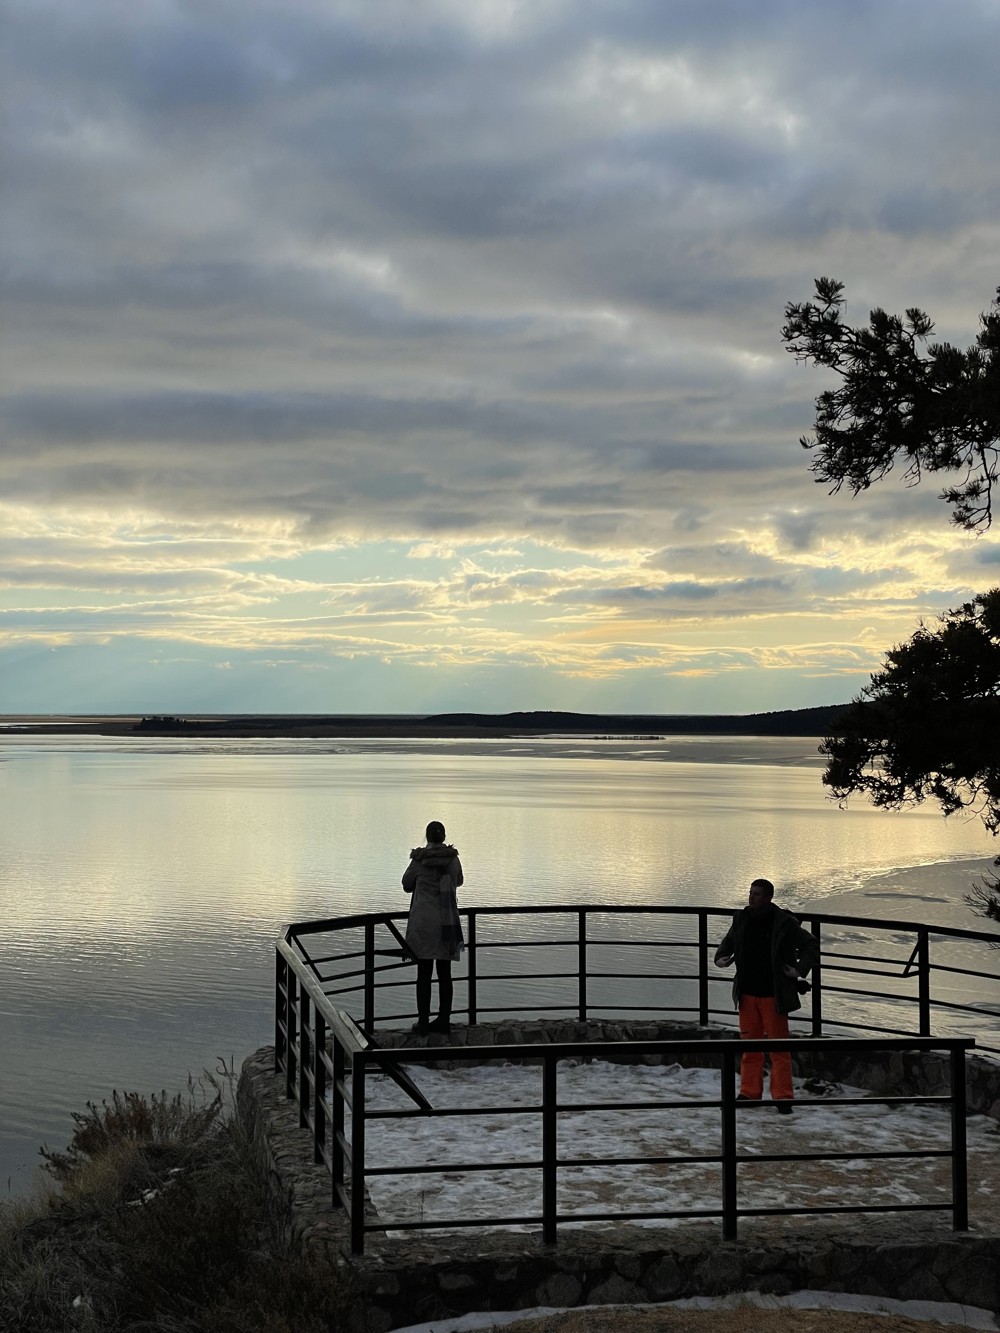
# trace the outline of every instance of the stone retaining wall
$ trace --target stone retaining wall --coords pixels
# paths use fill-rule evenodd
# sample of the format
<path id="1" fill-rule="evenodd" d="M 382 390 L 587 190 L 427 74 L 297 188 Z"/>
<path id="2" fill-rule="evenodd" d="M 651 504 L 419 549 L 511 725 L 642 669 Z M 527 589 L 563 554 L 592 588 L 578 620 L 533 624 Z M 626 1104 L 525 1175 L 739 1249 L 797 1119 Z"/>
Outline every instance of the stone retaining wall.
<path id="1" fill-rule="evenodd" d="M 739 1241 L 722 1242 L 717 1222 L 658 1228 L 628 1226 L 563 1230 L 556 1245 L 547 1247 L 536 1234 L 490 1231 L 369 1234 L 364 1256 L 352 1256 L 345 1212 L 333 1207 L 331 1179 L 325 1167 L 313 1162 L 310 1135 L 299 1127 L 298 1106 L 284 1097 L 284 1080 L 273 1073 L 273 1049 L 267 1046 L 244 1061 L 237 1096 L 238 1114 L 253 1136 L 261 1168 L 292 1234 L 331 1275 L 329 1322 L 345 1333 L 383 1333 L 406 1324 L 479 1310 L 658 1301 L 752 1289 L 779 1294 L 806 1288 L 894 1298 L 960 1302 L 1000 1312 L 1000 1234 L 953 1233 L 924 1214 L 905 1222 L 859 1216 L 797 1219 L 795 1228 L 747 1224 Z M 503 1024 L 455 1032 L 455 1040 L 485 1045 L 540 1041 L 582 1040 L 581 1025 L 591 1040 L 673 1038 L 731 1036 L 730 1030 L 702 1030 L 662 1024 Z M 864 1086 L 860 1074 L 868 1072 L 896 1093 L 912 1082 L 914 1091 L 938 1091 L 941 1073 L 916 1068 L 916 1057 L 900 1057 L 898 1064 L 875 1069 L 835 1066 L 801 1072 Z M 979 1110 L 1000 1108 L 1000 1066 L 990 1066 L 972 1075 Z M 399 1047 L 414 1040 L 407 1034 L 379 1033 L 380 1044 Z M 442 1039 L 442 1063 L 447 1064 L 447 1046 Z M 705 1064 L 718 1064 L 706 1049 Z"/>

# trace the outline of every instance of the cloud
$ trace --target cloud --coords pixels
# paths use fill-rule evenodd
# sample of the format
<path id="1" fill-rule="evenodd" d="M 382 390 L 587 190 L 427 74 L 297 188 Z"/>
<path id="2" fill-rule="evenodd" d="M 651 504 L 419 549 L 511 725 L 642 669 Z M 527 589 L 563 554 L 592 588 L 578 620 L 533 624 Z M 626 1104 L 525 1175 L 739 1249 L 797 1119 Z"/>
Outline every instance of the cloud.
<path id="1" fill-rule="evenodd" d="M 16 0 L 8 6 L 0 71 L 5 100 L 3 395 L 0 411 L 0 573 L 7 634 L 158 635 L 321 663 L 325 650 L 430 659 L 429 636 L 446 625 L 476 662 L 536 663 L 556 675 L 597 670 L 575 630 L 589 623 L 607 658 L 659 662 L 664 633 L 727 635 L 736 649 L 751 624 L 822 673 L 805 641 L 856 645 L 863 626 L 898 641 L 912 618 L 969 596 L 996 565 L 994 536 L 975 543 L 950 529 L 934 483 L 908 488 L 897 474 L 855 500 L 817 491 L 798 441 L 830 376 L 787 358 L 778 341 L 784 302 L 805 298 L 822 271 L 847 280 L 849 318 L 863 319 L 870 305 L 927 307 L 941 335 L 968 344 L 997 283 L 1000 113 L 994 71 L 1000 12 L 984 0 L 820 6 L 608 0 L 502 3 L 207 0 L 196 7 Z M 747 672 L 786 668 L 737 658 Z"/>

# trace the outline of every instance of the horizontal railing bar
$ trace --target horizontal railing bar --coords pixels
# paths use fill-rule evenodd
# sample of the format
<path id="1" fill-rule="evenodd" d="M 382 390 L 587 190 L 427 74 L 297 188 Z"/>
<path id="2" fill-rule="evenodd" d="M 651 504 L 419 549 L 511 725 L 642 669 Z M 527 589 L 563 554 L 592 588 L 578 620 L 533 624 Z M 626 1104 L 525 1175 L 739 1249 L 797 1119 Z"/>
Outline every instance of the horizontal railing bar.
<path id="1" fill-rule="evenodd" d="M 382 1108 L 366 1111 L 366 1118 L 372 1120 L 387 1120 L 411 1118 L 415 1116 L 454 1117 L 539 1114 L 544 1110 L 541 1104 L 533 1105 L 501 1106 L 435 1107 L 432 1112 L 407 1108 Z M 719 1109 L 726 1104 L 721 1100 L 708 1099 L 700 1101 L 567 1103 L 559 1101 L 556 1109 L 560 1113 L 576 1113 L 594 1111 L 614 1111 L 624 1113 L 643 1110 L 679 1110 L 702 1111 L 708 1109 Z M 927 1095 L 917 1097 L 893 1096 L 854 1098 L 795 1098 L 795 1107 L 866 1106 L 893 1106 L 940 1105 L 950 1103 L 951 1099 L 948 1095 Z M 737 1103 L 736 1111 L 753 1113 L 773 1110 L 775 1102 L 768 1100 Z"/>
<path id="2" fill-rule="evenodd" d="M 839 965 L 835 963 L 823 961 L 824 972 L 833 972 L 848 975 L 883 977 L 890 977 L 915 984 L 919 973 L 915 970 L 909 972 L 897 971 L 888 971 L 878 968 L 864 968 Z"/>
<path id="3" fill-rule="evenodd" d="M 404 1166 L 365 1167 L 364 1177 L 399 1175 L 423 1175 L 456 1172 L 467 1173 L 488 1172 L 494 1170 L 530 1170 L 540 1169 L 543 1164 L 542 1158 L 521 1160 L 517 1159 L 485 1163 L 481 1162 L 473 1163 L 453 1162 Z"/>
<path id="4" fill-rule="evenodd" d="M 649 972 L 631 972 L 624 976 L 619 972 L 609 972 L 597 971 L 588 969 L 588 979 L 612 979 L 629 982 L 633 981 L 656 980 L 671 981 L 675 980 L 696 982 L 698 978 L 697 972 L 691 972 L 668 974 Z M 732 978 L 723 977 L 709 978 L 710 982 L 714 980 L 728 982 L 731 987 Z"/>
<path id="5" fill-rule="evenodd" d="M 737 1208 L 737 1217 L 772 1216 L 801 1216 L 908 1212 L 913 1211 L 947 1211 L 953 1207 L 951 1200 L 934 1203 L 917 1203 L 889 1205 L 853 1205 L 804 1208 Z M 443 1220 L 395 1221 L 390 1218 L 363 1225 L 366 1232 L 456 1229 L 518 1225 L 540 1226 L 543 1220 L 539 1214 L 509 1217 L 461 1218 Z M 639 1210 L 608 1212 L 591 1211 L 555 1214 L 557 1223 L 596 1221 L 667 1220 L 674 1219 L 697 1220 L 723 1217 L 721 1209 Z"/>
<path id="6" fill-rule="evenodd" d="M 688 1210 L 665 1211 L 593 1212 L 557 1213 L 557 1222 L 635 1220 L 684 1219 L 702 1219 L 723 1217 L 723 1209 Z"/>
<path id="7" fill-rule="evenodd" d="M 588 947 L 641 948 L 647 947 L 695 949 L 704 948 L 711 950 L 714 946 L 702 946 L 697 938 L 681 939 L 646 937 L 638 940 L 624 939 L 594 939 L 588 935 L 586 943 Z"/>
<path id="8" fill-rule="evenodd" d="M 537 1226 L 540 1230 L 542 1223 L 541 1214 L 533 1215 L 490 1217 L 490 1218 L 406 1221 L 382 1220 L 376 1223 L 365 1223 L 362 1229 L 366 1232 L 379 1232 L 417 1230 L 463 1229 L 475 1227 L 494 1227 L 518 1225 Z"/>
<path id="9" fill-rule="evenodd" d="M 861 1023 L 852 1021 L 845 1018 L 838 1018 L 829 1014 L 824 1014 L 824 1026 L 836 1026 L 859 1031 L 868 1031 L 880 1033 L 893 1034 L 900 1039 L 906 1038 L 910 1030 Z M 853 992 L 845 992 L 849 994 L 857 994 Z M 914 1033 L 914 1038 L 918 1034 Z"/>
<path id="10" fill-rule="evenodd" d="M 568 1103 L 560 1100 L 556 1107 L 557 1112 L 612 1111 L 628 1112 L 634 1110 L 690 1110 L 694 1111 L 708 1107 L 721 1107 L 724 1102 L 710 1100 L 694 1102 L 687 1100 L 630 1102 L 600 1102 Z"/>
<path id="11" fill-rule="evenodd" d="M 954 1204 L 950 1200 L 932 1203 L 903 1203 L 884 1205 L 847 1205 L 839 1206 L 831 1205 L 806 1208 L 765 1207 L 738 1208 L 738 1217 L 762 1216 L 791 1216 L 902 1212 L 907 1211 L 938 1211 L 951 1210 Z"/>
<path id="12" fill-rule="evenodd" d="M 362 958 L 366 955 L 363 949 L 359 949 L 340 954 L 326 955 L 314 958 L 310 960 L 312 965 L 318 968 L 321 964 L 328 963 L 347 962 L 357 958 Z"/>
<path id="13" fill-rule="evenodd" d="M 600 1168 L 607 1166 L 634 1165 L 705 1164 L 720 1164 L 724 1159 L 720 1153 L 715 1155 L 620 1157 L 594 1159 L 582 1158 L 556 1158 L 556 1165 L 570 1169 Z"/>
<path id="14" fill-rule="evenodd" d="M 463 1116 L 541 1114 L 543 1105 L 445 1107 L 434 1107 L 432 1113 L 421 1110 L 413 1110 L 409 1108 L 366 1110 L 366 1118 L 383 1120 L 405 1118 L 417 1115 L 425 1117 L 431 1113 L 435 1117 L 452 1117 Z"/>
<path id="15" fill-rule="evenodd" d="M 493 905 L 459 908 L 460 916 L 481 918 L 485 917 L 520 915 L 526 916 L 576 914 L 617 916 L 624 915 L 704 916 L 731 921 L 734 913 L 732 908 L 697 905 L 636 904 L 590 904 L 514 905 Z M 395 921 L 405 921 L 407 912 L 400 912 L 364 913 L 290 924 L 285 931 L 285 940 L 298 936 Z M 901 922 L 897 919 L 852 916 L 809 911 L 795 911 L 801 922 L 817 921 L 830 925 L 864 925 L 871 928 L 886 929 L 918 935 L 923 927 L 916 923 Z M 930 933 L 931 939 L 995 942 L 996 933 L 935 925 Z"/>
<path id="16" fill-rule="evenodd" d="M 833 962 L 828 960 L 844 960 L 901 965 L 905 968 L 911 960 L 911 956 L 901 951 L 898 955 L 887 957 L 876 955 L 860 953 L 843 952 L 830 947 L 828 943 L 821 953 L 821 960 L 825 966 L 833 966 Z M 908 976 L 914 975 L 912 971 L 904 973 Z"/>
<path id="17" fill-rule="evenodd" d="M 948 965 L 931 961 L 930 966 L 931 972 L 940 972 L 994 981 L 998 978 L 996 973 L 987 973 L 976 970 L 955 966 Z"/>
<path id="18" fill-rule="evenodd" d="M 324 995 L 330 996 L 349 995 L 361 992 L 365 989 L 363 980 L 360 984 L 332 989 L 328 991 L 324 991 Z"/>
<path id="19" fill-rule="evenodd" d="M 867 985 L 864 990 L 856 990 L 848 986 L 829 986 L 824 982 L 823 989 L 836 994 L 848 994 L 848 996 L 863 996 L 872 1000 L 892 1000 L 899 1004 L 907 1005 L 909 1009 L 913 1009 L 913 998 L 912 994 L 901 993 L 897 990 L 869 990 Z M 868 976 L 884 976 L 884 973 L 871 972 Z"/>
<path id="20" fill-rule="evenodd" d="M 397 980 L 382 981 L 379 986 L 379 991 L 386 991 L 394 989 L 407 989 L 412 993 L 414 985 L 414 979 L 412 971 L 408 976 Z M 456 981 L 462 981 L 465 979 L 463 975 L 453 971 L 453 976 Z M 456 1008 L 452 1012 L 459 1012 Z M 353 991 L 360 988 L 354 987 Z M 398 1017 L 404 1017 L 404 1015 L 398 1015 Z"/>
<path id="21" fill-rule="evenodd" d="M 588 947 L 609 948 L 672 948 L 697 949 L 711 946 L 701 946 L 696 938 L 684 940 L 645 938 L 641 940 L 615 939 L 595 939 L 588 936 L 586 942 Z M 504 940 L 495 940 L 483 939 L 477 934 L 477 950 L 492 950 L 534 947 L 567 947 L 578 948 L 579 938 Z"/>
<path id="22" fill-rule="evenodd" d="M 607 1012 L 650 1013 L 655 1014 L 678 1013 L 692 1014 L 692 1005 L 613 1005 L 589 1001 L 587 1008 L 591 1015 L 598 1011 Z M 525 1011 L 536 1013 L 540 1016 L 552 1012 L 578 1011 L 578 1004 L 559 1005 L 548 1003 L 531 1006 L 518 1006 L 504 1005 L 486 1006 L 480 1003 L 477 1007 L 477 1014 L 508 1014 Z M 708 1011 L 717 1015 L 722 1014 L 731 1016 L 735 1012 L 731 1009 L 724 1010 L 716 1009 Z M 494 980 L 504 978 L 489 978 Z M 801 1021 L 807 1021 L 804 1016 Z M 484 979 L 479 977 L 480 982 Z"/>
<path id="23" fill-rule="evenodd" d="M 507 1015 L 517 1013 L 528 1012 L 541 1016 L 551 1013 L 578 1012 L 578 1004 L 562 1004 L 546 1003 L 533 1005 L 509 1005 L 485 1006 L 477 1003 L 477 1014 L 484 1014 L 491 1013 Z M 506 979 L 502 977 L 498 978 L 491 977 L 487 980 Z M 485 978 L 479 976 L 478 983 L 482 982 Z"/>
<path id="24" fill-rule="evenodd" d="M 808 1216 L 846 1214 L 890 1213 L 916 1211 L 947 1211 L 954 1205 L 949 1201 L 934 1203 L 802 1208 L 737 1208 L 737 1217 L 772 1216 Z M 510 1217 L 408 1221 L 386 1219 L 364 1225 L 365 1232 L 456 1229 L 518 1225 L 540 1226 L 542 1222 L 540 1215 Z M 640 1211 L 556 1213 L 556 1223 L 599 1221 L 663 1220 L 678 1219 L 693 1220 L 723 1217 L 722 1209 L 682 1210 L 644 1210 Z"/>
<path id="25" fill-rule="evenodd" d="M 347 971 L 321 976 L 317 975 L 322 984 L 347 980 L 359 976 L 363 977 L 367 974 L 364 966 Z M 411 964 L 400 963 L 396 965 L 386 965 L 374 966 L 371 970 L 373 974 L 394 970 Z"/>
<path id="26" fill-rule="evenodd" d="M 722 1101 L 701 1101 L 696 1103 L 689 1101 L 660 1101 L 655 1102 L 557 1103 L 557 1112 L 574 1112 L 604 1110 L 627 1112 L 635 1110 L 697 1110 L 709 1107 L 722 1107 Z M 542 1104 L 530 1106 L 526 1105 L 508 1106 L 434 1107 L 433 1116 L 514 1115 L 529 1113 L 540 1114 L 543 1109 Z M 389 1119 L 404 1118 L 417 1114 L 427 1116 L 427 1112 L 414 1112 L 407 1108 L 380 1109 L 365 1112 L 368 1119 Z M 830 1104 L 828 1100 L 822 1104 Z"/>
<path id="27" fill-rule="evenodd" d="M 901 1106 L 906 1107 L 925 1104 L 935 1105 L 950 1102 L 951 1098 L 945 1094 L 907 1095 L 867 1095 L 863 1097 L 795 1097 L 793 1106 L 800 1108 L 839 1106 Z M 739 1113 L 772 1109 L 776 1103 L 772 1100 L 759 1099 L 738 1102 L 736 1108 Z M 711 1102 L 704 1105 L 721 1105 L 722 1103 Z"/>
<path id="28" fill-rule="evenodd" d="M 864 989 L 864 990 L 848 987 L 829 985 L 824 981 L 824 992 L 834 994 L 856 997 L 860 996 L 894 1001 L 907 1006 L 912 1009 L 914 1002 L 912 996 L 896 993 L 888 993 Z"/>
<path id="29" fill-rule="evenodd" d="M 855 925 L 862 924 L 869 927 L 908 933 L 918 937 L 923 927 L 920 923 L 901 922 L 897 919 L 858 917 L 820 912 L 796 911 L 795 915 L 802 921 L 818 920 L 825 925 Z M 935 925 L 928 938 L 971 940 L 989 942 L 997 938 L 993 933 L 966 929 L 958 927 L 953 928 Z"/>
<path id="30" fill-rule="evenodd" d="M 740 1163 L 804 1161 L 860 1161 L 898 1159 L 912 1160 L 950 1158 L 952 1154 L 951 1149 L 927 1149 L 904 1151 L 881 1151 L 850 1153 L 826 1152 L 821 1153 L 781 1154 L 737 1154 L 735 1160 Z"/>
<path id="31" fill-rule="evenodd" d="M 494 950 L 524 948 L 559 947 L 578 947 L 578 940 L 566 938 L 550 939 L 494 940 L 482 939 L 477 933 L 476 944 L 477 950 Z"/>
<path id="32" fill-rule="evenodd" d="M 578 971 L 564 972 L 547 971 L 542 978 L 536 973 L 508 973 L 494 974 L 477 972 L 477 982 L 481 983 L 485 981 L 511 981 L 515 980 L 546 981 L 561 979 L 570 979 L 576 981 L 579 975 Z"/>
<path id="33" fill-rule="evenodd" d="M 607 1059 L 610 1055 L 675 1054 L 712 1053 L 756 1051 L 829 1052 L 839 1050 L 868 1051 L 953 1051 L 970 1049 L 977 1044 L 972 1037 L 914 1037 L 895 1038 L 797 1037 L 770 1039 L 714 1038 L 708 1041 L 702 1039 L 613 1041 L 550 1043 L 498 1044 L 487 1046 L 360 1048 L 357 1056 L 367 1065 L 380 1065 L 401 1062 L 430 1063 L 441 1059 L 443 1049 L 449 1061 L 467 1062 L 488 1059 L 521 1062 L 528 1057 Z"/>
<path id="34" fill-rule="evenodd" d="M 931 1001 L 931 1008 L 946 1010 L 952 1012 L 960 1012 L 977 1014 L 984 1017 L 1000 1020 L 1000 1009 L 987 1007 L 979 1007 L 958 1002 L 938 999 Z"/>

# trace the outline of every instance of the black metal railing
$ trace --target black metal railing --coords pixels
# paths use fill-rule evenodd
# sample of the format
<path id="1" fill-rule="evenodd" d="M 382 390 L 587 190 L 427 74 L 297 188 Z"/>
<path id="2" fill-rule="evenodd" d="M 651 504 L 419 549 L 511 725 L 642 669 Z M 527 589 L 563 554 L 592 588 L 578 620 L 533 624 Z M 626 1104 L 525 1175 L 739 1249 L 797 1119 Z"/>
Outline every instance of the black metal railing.
<path id="1" fill-rule="evenodd" d="M 455 966 L 456 1013 L 470 1024 L 506 1016 L 570 1015 L 584 1022 L 590 1017 L 684 1015 L 701 1024 L 733 1022 L 732 975 L 713 967 L 714 947 L 729 925 L 731 910 L 710 907 L 593 905 L 461 908 L 467 946 L 462 962 Z M 820 960 L 811 977 L 812 989 L 799 1014 L 792 1016 L 792 1031 L 813 1036 L 869 1033 L 893 1036 L 976 1035 L 980 1049 L 1000 1056 L 1000 957 L 995 934 L 893 920 L 804 912 L 797 915 L 820 943 Z M 346 916 L 290 925 L 284 936 L 326 995 L 370 1032 L 412 1020 L 412 970 L 403 950 L 404 912 Z M 554 920 L 560 933 L 545 928 Z"/>
<path id="2" fill-rule="evenodd" d="M 559 1093 L 559 1062 L 570 1059 L 654 1057 L 671 1062 L 706 1052 L 702 1041 L 578 1042 L 448 1047 L 449 1062 L 529 1061 L 541 1066 L 541 1101 L 527 1107 L 431 1107 L 404 1067 L 440 1060 L 441 1048 L 427 1046 L 387 1050 L 374 1044 L 348 1013 L 335 1007 L 299 954 L 284 940 L 276 949 L 276 1069 L 284 1076 L 286 1094 L 298 1102 L 300 1126 L 311 1134 L 315 1162 L 325 1164 L 331 1175 L 333 1200 L 349 1214 L 352 1250 L 360 1254 L 370 1231 L 512 1226 L 538 1226 L 545 1243 L 555 1243 L 560 1223 L 720 1219 L 724 1238 L 735 1238 L 740 1217 L 924 1211 L 949 1211 L 955 1230 L 968 1229 L 965 1056 L 975 1042 L 970 1038 L 796 1038 L 795 1053 L 845 1051 L 882 1055 L 895 1051 L 948 1053 L 949 1089 L 944 1095 L 864 1098 L 865 1105 L 941 1105 L 950 1108 L 950 1139 L 948 1147 L 887 1151 L 740 1153 L 737 1132 L 737 1115 L 760 1111 L 758 1104 L 737 1102 L 735 1077 L 742 1052 L 788 1049 L 787 1041 L 720 1039 L 711 1043 L 711 1053 L 721 1064 L 719 1097 L 698 1101 L 698 1107 L 719 1112 L 719 1148 L 714 1154 L 633 1157 L 560 1156 L 556 1128 L 561 1113 L 610 1108 L 561 1100 Z M 743 1164 L 931 1159 L 946 1158 L 950 1165 L 951 1187 L 948 1199 L 892 1204 L 750 1207 L 739 1204 L 739 1172 Z M 541 1155 L 520 1160 L 371 1163 L 366 1149 L 367 1125 L 374 1120 L 406 1120 L 414 1116 L 471 1116 L 498 1113 L 540 1118 Z M 539 1171 L 541 1207 L 539 1212 L 501 1216 L 449 1216 L 443 1220 L 396 1220 L 372 1215 L 366 1183 L 384 1175 L 418 1177 L 431 1173 L 468 1173 L 483 1171 Z M 559 1172 L 579 1167 L 613 1167 L 640 1162 L 652 1165 L 702 1164 L 719 1167 L 717 1198 L 704 1208 L 567 1212 L 558 1207 Z M 413 1105 L 400 1110 L 372 1107 L 367 1090 L 371 1074 L 388 1074 L 408 1093 Z M 642 1102 L 623 1096 L 615 1111 L 691 1109 L 691 1101 Z M 828 1097 L 796 1103 L 798 1111 L 860 1103 L 860 1098 Z"/>

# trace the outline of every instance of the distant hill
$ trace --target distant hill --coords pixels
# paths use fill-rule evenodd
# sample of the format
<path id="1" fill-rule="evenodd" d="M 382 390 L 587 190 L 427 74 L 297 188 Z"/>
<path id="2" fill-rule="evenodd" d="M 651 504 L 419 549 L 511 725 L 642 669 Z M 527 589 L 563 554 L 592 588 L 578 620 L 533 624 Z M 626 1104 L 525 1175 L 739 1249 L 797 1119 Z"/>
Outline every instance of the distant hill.
<path id="1" fill-rule="evenodd" d="M 211 735 L 436 737 L 512 735 L 611 735 L 619 737 L 642 735 L 704 735 L 821 736 L 830 734 L 846 705 L 838 704 L 804 709 L 742 715 L 690 714 L 591 714 L 545 710 L 504 713 L 448 713 L 422 716 L 376 715 L 226 715 L 212 717 L 163 715 L 146 716 L 132 725 L 131 730 L 155 734 L 197 733 Z"/>
<path id="2" fill-rule="evenodd" d="M 554 711 L 518 712 L 503 714 L 453 713 L 435 715 L 424 719 L 425 723 L 448 728 L 498 729 L 503 731 L 561 733 L 596 732 L 622 734 L 703 734 L 821 736 L 829 733 L 847 705 L 837 704 L 809 708 L 743 715 L 683 714 L 650 715 L 588 714 Z"/>

